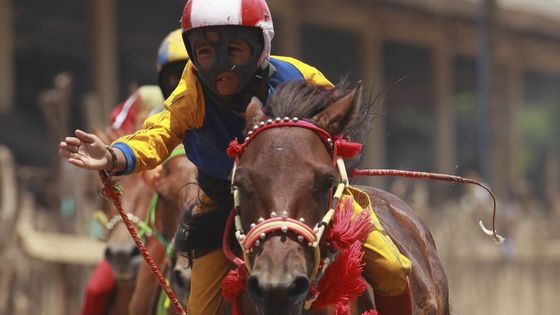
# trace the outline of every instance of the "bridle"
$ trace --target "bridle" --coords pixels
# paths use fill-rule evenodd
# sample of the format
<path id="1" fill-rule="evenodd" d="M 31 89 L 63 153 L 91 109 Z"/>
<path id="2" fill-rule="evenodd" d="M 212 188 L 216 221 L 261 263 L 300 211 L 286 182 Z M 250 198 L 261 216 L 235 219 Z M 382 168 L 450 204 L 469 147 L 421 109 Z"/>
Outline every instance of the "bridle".
<path id="1" fill-rule="evenodd" d="M 329 132 L 306 120 L 286 117 L 266 120 L 258 123 L 249 131 L 243 143 L 239 144 L 236 138 L 231 142 L 227 152 L 229 156 L 235 158 L 232 174 L 231 189 L 234 201 L 232 212 L 234 216 L 235 236 L 243 253 L 243 259 L 241 263 L 237 257 L 232 258 L 237 264 L 244 263 L 249 272 L 253 271 L 250 262 L 250 256 L 254 253 L 254 248 L 260 246 L 270 233 L 278 232 L 295 234 L 298 241 L 307 245 L 313 252 L 313 267 L 310 277 L 313 281 L 319 281 L 318 276 L 322 275 L 328 266 L 332 259 L 322 259 L 320 244 L 326 229 L 332 220 L 336 209 L 348 182 L 348 177 L 343 159 L 352 157 L 360 151 L 363 145 L 345 140 L 342 136 L 333 137 Z M 257 222 L 250 225 L 249 231 L 245 232 L 241 223 L 240 193 L 238 188 L 234 185 L 236 169 L 240 163 L 240 159 L 246 148 L 256 136 L 266 130 L 280 127 L 291 127 L 304 128 L 312 131 L 319 136 L 332 157 L 333 167 L 337 168 L 340 175 L 340 180 L 329 202 L 329 209 L 318 223 L 312 228 L 306 224 L 304 218 L 296 219 L 288 217 L 288 212 L 284 211 L 279 215 L 273 211 L 267 219 L 260 217 Z"/>
<path id="2" fill-rule="evenodd" d="M 160 199 L 160 194 L 156 192 L 152 198 L 147 212 L 143 220 L 134 214 L 132 213 L 127 213 L 128 220 L 137 228 L 139 237 L 145 242 L 153 235 L 165 248 L 168 248 L 171 242 L 162 232 L 158 230 L 156 220 L 156 208 L 159 197 Z M 105 229 L 103 239 L 106 240 L 117 225 L 124 222 L 122 216 L 118 213 L 109 219 L 101 210 L 95 213 L 95 219 L 103 225 Z M 183 147 L 174 149 L 168 158 L 163 163 L 167 163 L 174 158 L 187 155 Z"/>

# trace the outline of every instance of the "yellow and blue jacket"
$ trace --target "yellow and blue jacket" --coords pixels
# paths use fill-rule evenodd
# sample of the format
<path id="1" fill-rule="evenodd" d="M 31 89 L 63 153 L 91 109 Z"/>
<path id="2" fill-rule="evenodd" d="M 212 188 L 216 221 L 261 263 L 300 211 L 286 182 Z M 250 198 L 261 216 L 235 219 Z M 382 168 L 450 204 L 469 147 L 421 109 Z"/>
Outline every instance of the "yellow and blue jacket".
<path id="1" fill-rule="evenodd" d="M 133 134 L 121 137 L 111 145 L 119 149 L 124 153 L 127 163 L 126 169 L 118 175 L 140 172 L 156 167 L 169 156 L 177 145 L 183 142 L 188 157 L 201 171 L 216 178 L 226 180 L 233 166 L 233 159 L 227 156 L 226 149 L 230 141 L 235 137 L 242 139 L 242 135 L 245 125 L 245 120 L 234 112 L 221 110 L 210 98 L 206 97 L 196 75 L 193 65 L 189 60 L 178 86 L 164 104 L 165 110 L 147 119 L 144 124 L 144 128 Z M 288 57 L 272 56 L 269 61 L 276 69 L 268 84 L 268 94 L 270 95 L 278 85 L 284 82 L 294 80 L 306 80 L 319 85 L 333 86 L 317 69 L 296 59 Z"/>

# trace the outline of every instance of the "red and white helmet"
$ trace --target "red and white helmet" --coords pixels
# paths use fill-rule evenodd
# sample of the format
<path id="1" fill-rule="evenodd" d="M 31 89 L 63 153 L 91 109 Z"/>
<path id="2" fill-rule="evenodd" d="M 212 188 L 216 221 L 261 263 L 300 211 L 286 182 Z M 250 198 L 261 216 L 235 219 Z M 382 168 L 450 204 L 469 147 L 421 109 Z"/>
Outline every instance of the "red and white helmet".
<path id="1" fill-rule="evenodd" d="M 236 25 L 257 27 L 262 29 L 264 41 L 264 47 L 257 63 L 258 68 L 269 58 L 271 49 L 271 43 L 274 33 L 272 18 L 267 3 L 263 0 L 188 0 L 185 7 L 181 21 L 183 32 L 200 27 L 213 26 Z"/>

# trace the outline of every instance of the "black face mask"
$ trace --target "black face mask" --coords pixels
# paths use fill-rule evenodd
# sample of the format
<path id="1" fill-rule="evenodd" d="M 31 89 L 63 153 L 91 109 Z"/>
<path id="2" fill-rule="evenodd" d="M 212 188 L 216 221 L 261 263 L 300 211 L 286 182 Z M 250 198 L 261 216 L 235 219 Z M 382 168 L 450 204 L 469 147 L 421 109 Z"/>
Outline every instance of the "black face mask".
<path id="1" fill-rule="evenodd" d="M 256 27 L 242 26 L 212 26 L 193 29 L 184 33 L 183 36 L 186 48 L 193 61 L 197 69 L 198 76 L 204 85 L 213 93 L 219 97 L 219 94 L 216 88 L 216 78 L 222 73 L 228 71 L 233 71 L 238 77 L 240 81 L 240 87 L 238 93 L 242 91 L 253 78 L 257 71 L 257 63 L 262 51 L 264 44 L 263 34 L 261 29 Z M 198 59 L 194 50 L 194 46 L 197 41 L 205 38 L 205 31 L 211 31 L 219 34 L 219 39 L 211 43 L 214 49 L 214 61 L 210 67 L 204 68 L 198 63 Z M 230 60 L 228 52 L 228 47 L 232 39 L 239 39 L 248 43 L 252 50 L 250 58 L 243 64 L 234 65 Z"/>

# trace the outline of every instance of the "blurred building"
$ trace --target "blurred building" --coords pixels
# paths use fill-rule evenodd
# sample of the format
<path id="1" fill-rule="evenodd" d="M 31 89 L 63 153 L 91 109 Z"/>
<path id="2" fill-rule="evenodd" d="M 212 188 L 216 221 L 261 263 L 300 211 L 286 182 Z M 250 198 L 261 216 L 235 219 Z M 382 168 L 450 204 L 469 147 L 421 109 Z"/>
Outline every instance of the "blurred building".
<path id="1" fill-rule="evenodd" d="M 530 178 L 543 194 L 547 187 L 557 187 L 560 176 L 559 147 L 556 140 L 560 135 L 556 122 L 560 115 L 560 2 L 537 0 L 527 1 L 519 0 L 483 1 L 491 4 L 486 28 L 482 27 L 483 0 L 269 0 L 277 35 L 273 44 L 275 53 L 298 57 L 322 70 L 335 82 L 343 73 L 370 83 L 380 94 L 379 111 L 369 145 L 368 159 L 364 166 L 414 169 L 462 174 L 468 170 L 488 170 L 487 178 L 501 195 L 507 194 L 509 185 L 521 178 Z M 158 43 L 168 31 L 178 26 L 184 0 L 149 2 L 129 0 L 94 0 L 83 2 L 61 0 L 53 2 L 0 0 L 0 102 L 1 142 L 11 144 L 20 163 L 49 163 L 38 151 L 44 147 L 44 125 L 36 105 L 38 91 L 49 87 L 53 76 L 60 71 L 70 71 L 74 76 L 73 128 L 83 122 L 82 98 L 89 91 L 95 92 L 105 113 L 124 96 L 130 83 L 155 83 L 154 60 Z M 489 91 L 484 94 L 484 87 L 476 84 L 488 80 Z M 18 133 L 17 140 L 5 135 L 7 130 Z M 485 99 L 487 106 L 481 111 L 479 106 Z M 483 30 L 490 40 L 483 41 Z M 481 65 L 481 58 L 488 62 Z"/>

